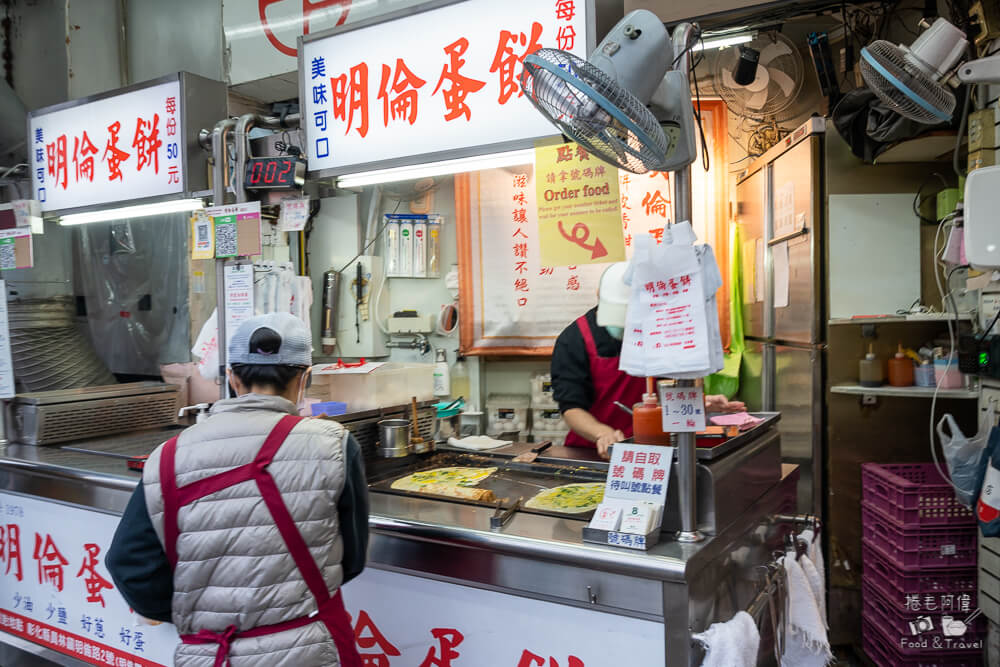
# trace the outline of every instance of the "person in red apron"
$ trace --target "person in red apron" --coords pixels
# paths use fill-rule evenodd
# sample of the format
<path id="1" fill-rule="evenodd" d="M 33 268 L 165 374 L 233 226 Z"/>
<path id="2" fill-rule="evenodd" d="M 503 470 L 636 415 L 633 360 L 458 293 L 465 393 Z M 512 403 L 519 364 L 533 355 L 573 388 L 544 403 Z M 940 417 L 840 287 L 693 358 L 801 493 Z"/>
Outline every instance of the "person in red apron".
<path id="1" fill-rule="evenodd" d="M 362 571 L 367 545 L 367 494 L 360 449 L 351 435 L 337 423 L 297 416 L 311 363 L 311 337 L 304 323 L 287 313 L 254 317 L 239 326 L 229 346 L 230 380 L 239 398 L 216 402 L 210 417 L 160 446 L 148 458 L 141 482 L 124 514 L 105 562 L 121 594 L 140 616 L 176 624 L 180 639 L 173 663 L 179 667 L 202 665 L 245 667 L 280 664 L 308 667 L 362 667 L 351 623 L 343 602 L 339 586 Z"/>
<path id="2" fill-rule="evenodd" d="M 615 403 L 630 407 L 640 402 L 645 391 L 645 379 L 633 377 L 619 370 L 619 365 L 629 294 L 624 278 L 628 263 L 615 263 L 607 268 L 601 278 L 598 294 L 598 306 L 588 311 L 563 330 L 554 346 L 551 367 L 553 394 L 565 421 L 571 430 L 565 441 L 566 446 L 596 448 L 600 457 L 607 458 L 609 447 L 632 436 L 632 416 Z M 738 411 L 746 408 L 741 402 L 730 402 L 723 396 L 706 396 L 707 408 L 714 411 Z"/>

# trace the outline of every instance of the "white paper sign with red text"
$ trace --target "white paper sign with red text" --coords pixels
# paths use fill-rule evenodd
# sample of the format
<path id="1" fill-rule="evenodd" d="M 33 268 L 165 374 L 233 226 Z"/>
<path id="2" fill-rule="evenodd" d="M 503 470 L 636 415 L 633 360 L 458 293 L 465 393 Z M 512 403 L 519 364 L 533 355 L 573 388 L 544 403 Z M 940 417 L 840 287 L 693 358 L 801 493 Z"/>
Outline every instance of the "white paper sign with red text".
<path id="1" fill-rule="evenodd" d="M 55 211 L 181 193 L 184 186 L 183 161 L 183 137 L 180 81 L 170 81 L 130 92 L 52 111 L 35 112 L 30 118 L 28 143 L 34 198 L 40 201 L 42 211 Z"/>
<path id="2" fill-rule="evenodd" d="M 352 618 L 357 646 L 364 664 L 382 667 L 594 667 L 605 667 L 616 662 L 641 666 L 665 665 L 664 626 L 658 623 L 525 598 L 370 568 L 343 588 L 344 602 Z"/>
<path id="3" fill-rule="evenodd" d="M 519 80 L 525 56 L 541 48 L 561 48 L 586 59 L 589 0 L 504 0 L 467 0 L 303 43 L 300 55 L 301 96 L 310 170 L 338 174 L 383 166 L 427 162 L 426 155 L 498 145 L 528 148 L 534 139 L 558 133 L 554 126 L 535 109 L 521 91 Z"/>
<path id="4" fill-rule="evenodd" d="M 174 649 L 179 638 L 173 625 L 138 625 L 128 605 L 116 590 L 104 565 L 104 560 L 120 517 L 29 497 L 0 493 L 0 631 L 92 664 L 119 667 L 155 667 L 172 664 Z"/>

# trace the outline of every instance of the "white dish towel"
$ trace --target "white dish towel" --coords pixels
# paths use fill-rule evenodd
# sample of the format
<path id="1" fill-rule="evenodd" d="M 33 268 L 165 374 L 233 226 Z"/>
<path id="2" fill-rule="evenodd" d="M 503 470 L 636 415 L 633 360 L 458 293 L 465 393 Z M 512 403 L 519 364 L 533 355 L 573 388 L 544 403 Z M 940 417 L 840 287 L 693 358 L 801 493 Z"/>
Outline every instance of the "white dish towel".
<path id="1" fill-rule="evenodd" d="M 783 559 L 788 582 L 789 609 L 785 639 L 785 649 L 781 662 L 781 667 L 825 667 L 833 661 L 825 624 L 816 599 L 813 587 L 801 563 L 795 559 L 794 554 L 789 554 Z"/>
<path id="2" fill-rule="evenodd" d="M 810 562 L 808 566 L 802 561 L 803 568 L 814 590 L 816 599 L 825 627 L 829 629 L 826 604 L 825 573 L 825 568 L 822 549 L 822 538 L 818 535 L 814 536 L 813 530 L 807 529 L 800 534 L 800 538 L 808 544 L 807 557 Z"/>
<path id="3" fill-rule="evenodd" d="M 706 648 L 706 654 L 701 667 L 754 667 L 757 663 L 760 638 L 759 630 L 751 616 L 744 611 L 739 611 L 729 622 L 712 624 L 705 632 L 694 635 L 694 639 L 702 643 Z"/>

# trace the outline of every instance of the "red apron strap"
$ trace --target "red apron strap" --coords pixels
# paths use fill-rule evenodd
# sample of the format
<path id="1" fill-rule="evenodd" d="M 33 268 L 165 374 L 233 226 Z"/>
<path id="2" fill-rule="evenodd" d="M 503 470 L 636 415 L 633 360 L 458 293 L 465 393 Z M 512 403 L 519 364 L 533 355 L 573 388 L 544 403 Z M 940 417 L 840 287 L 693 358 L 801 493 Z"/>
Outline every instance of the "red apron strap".
<path id="1" fill-rule="evenodd" d="M 159 467 L 161 493 L 164 505 L 164 549 L 169 562 L 172 568 L 176 566 L 177 560 L 177 541 L 179 533 L 178 523 L 179 497 L 175 472 L 175 457 L 178 438 L 174 437 L 166 442 L 161 452 Z"/>
<path id="2" fill-rule="evenodd" d="M 330 633 L 337 648 L 340 659 L 340 667 L 363 667 L 364 664 L 358 652 L 354 632 L 342 598 L 341 590 L 339 588 L 330 600 L 320 611 L 319 616 Z"/>
<path id="3" fill-rule="evenodd" d="M 294 561 L 318 604 L 325 602 L 331 596 L 319 569 L 293 519 L 273 478 L 266 469 L 276 453 L 291 431 L 303 418 L 294 416 L 285 416 L 277 425 L 265 441 L 255 459 L 256 470 L 254 477 L 262 497 Z"/>
<path id="4" fill-rule="evenodd" d="M 592 361 L 598 357 L 596 345 L 586 315 L 579 317 L 576 322 L 584 342 L 588 357 Z"/>

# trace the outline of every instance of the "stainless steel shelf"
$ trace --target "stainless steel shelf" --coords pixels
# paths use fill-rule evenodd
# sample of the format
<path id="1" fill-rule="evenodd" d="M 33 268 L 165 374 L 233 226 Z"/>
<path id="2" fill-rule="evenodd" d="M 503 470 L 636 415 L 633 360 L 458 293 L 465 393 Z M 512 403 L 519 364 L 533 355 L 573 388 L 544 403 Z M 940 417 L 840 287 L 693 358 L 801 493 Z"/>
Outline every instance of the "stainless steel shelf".
<path id="1" fill-rule="evenodd" d="M 935 387 L 896 387 L 892 386 L 870 387 L 865 387 L 858 385 L 845 385 L 834 385 L 830 389 L 831 393 L 838 394 L 869 396 L 879 396 L 913 398 L 932 398 L 935 392 Z M 978 399 L 979 395 L 978 391 L 963 389 L 940 389 L 937 394 L 939 398 L 966 399 Z"/>
<path id="2" fill-rule="evenodd" d="M 916 314 L 901 316 L 869 316 L 849 318 L 838 318 L 829 320 L 828 325 L 851 325 L 909 323 L 944 322 L 955 319 L 954 315 L 943 313 L 929 313 L 925 314 Z M 961 321 L 970 321 L 973 317 L 968 313 L 962 313 L 957 317 Z"/>

